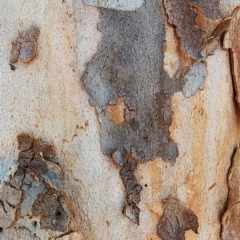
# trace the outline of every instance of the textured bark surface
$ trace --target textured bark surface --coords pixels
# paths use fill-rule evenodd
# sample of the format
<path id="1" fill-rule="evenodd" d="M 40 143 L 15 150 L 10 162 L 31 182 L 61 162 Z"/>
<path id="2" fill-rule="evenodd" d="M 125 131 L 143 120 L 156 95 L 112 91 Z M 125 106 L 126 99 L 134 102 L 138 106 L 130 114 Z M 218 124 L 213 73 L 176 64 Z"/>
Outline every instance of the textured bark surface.
<path id="1" fill-rule="evenodd" d="M 164 203 L 164 212 L 158 224 L 157 229 L 158 235 L 164 240 L 173 240 L 171 239 L 184 240 L 185 238 L 185 231 L 189 230 L 193 230 L 196 233 L 198 233 L 198 220 L 196 216 L 192 211 L 185 208 L 179 203 L 178 199 L 172 198 L 168 198 Z"/>
<path id="2" fill-rule="evenodd" d="M 239 239 L 240 233 L 240 225 L 239 221 L 240 213 L 240 180 L 240 148 L 237 148 L 235 154 L 234 153 L 232 164 L 229 170 L 228 177 L 228 187 L 229 189 L 227 205 L 226 211 L 223 216 L 222 221 L 222 230 L 221 235 L 223 240 L 226 240 L 231 239 L 235 240 Z"/>
<path id="3" fill-rule="evenodd" d="M 169 135 L 168 126 L 164 118 L 166 101 L 167 103 L 170 94 L 181 90 L 181 81 L 175 81 L 169 78 L 163 69 L 164 18 L 160 8 L 158 0 L 147 1 L 136 11 L 128 12 L 105 9 L 101 8 L 102 41 L 98 52 L 90 62 L 87 67 L 83 77 L 84 86 L 89 94 L 92 102 L 98 109 L 99 119 L 101 126 L 101 143 L 104 154 L 110 156 L 119 148 L 124 147 L 127 151 L 135 154 L 144 162 L 160 157 L 174 164 L 178 154 L 176 145 L 171 139 Z M 118 97 L 125 97 L 127 106 L 131 110 L 136 112 L 135 117 L 130 121 L 117 126 L 105 112 L 108 104 L 117 104 Z M 171 108 L 169 114 L 171 119 Z"/>
<path id="4" fill-rule="evenodd" d="M 231 66 L 232 75 L 233 77 L 236 95 L 236 99 L 240 107 L 240 72 L 239 72 L 240 54 L 239 40 L 240 34 L 239 30 L 240 16 L 240 7 L 236 8 L 232 17 L 232 20 L 229 27 L 229 30 L 225 37 L 224 42 L 224 48 L 225 46 L 229 50 Z"/>
<path id="5" fill-rule="evenodd" d="M 170 198 L 177 199 L 187 211 L 191 210 L 198 219 L 198 235 L 193 231 L 185 231 L 185 240 L 220 240 L 222 224 L 233 230 L 232 223 L 228 215 L 238 220 L 238 203 L 233 204 L 225 214 L 228 197 L 228 174 L 234 150 L 239 145 L 239 110 L 235 100 L 232 81 L 232 66 L 237 63 L 230 63 L 229 50 L 223 49 L 221 44 L 222 36 L 228 27 L 218 34 L 213 33 L 226 17 L 232 17 L 228 39 L 233 39 L 238 18 L 237 11 L 232 15 L 234 9 L 240 2 L 236 0 L 208 1 L 162 1 L 110 1 L 69 0 L 35 1 L 3 0 L 0 4 L 0 34 L 1 38 L 0 55 L 0 127 L 1 131 L 0 150 L 0 239 L 6 240 L 19 239 L 58 239 L 62 240 L 125 239 L 160 240 L 156 227 L 165 214 L 164 202 Z M 34 145 L 30 136 L 19 149 L 17 137 L 22 133 L 27 133 L 53 146 L 55 156 L 52 162 L 38 149 L 39 158 L 32 167 L 36 169 L 35 173 L 19 168 L 19 151 L 27 151 Z M 36 41 L 37 55 L 29 62 L 18 61 L 10 64 L 12 44 L 18 37 L 20 32 L 28 31 L 33 25 L 40 30 Z M 120 170 L 127 163 L 124 152 L 139 163 L 123 177 Z M 68 228 L 55 228 L 50 225 L 62 220 L 66 223 L 66 213 L 75 223 Z M 56 181 L 47 178 L 49 169 L 58 169 Z M 200 33 L 199 38 L 194 41 L 193 33 Z M 41 211 L 38 207 L 52 209 L 47 212 Z M 64 176 L 61 180 L 62 186 L 58 185 L 59 176 Z M 44 166 L 44 171 L 40 171 L 39 162 Z M 26 168 L 31 167 L 27 160 Z M 130 220 L 139 221 L 139 225 Z M 57 210 L 62 211 L 61 217 Z"/>

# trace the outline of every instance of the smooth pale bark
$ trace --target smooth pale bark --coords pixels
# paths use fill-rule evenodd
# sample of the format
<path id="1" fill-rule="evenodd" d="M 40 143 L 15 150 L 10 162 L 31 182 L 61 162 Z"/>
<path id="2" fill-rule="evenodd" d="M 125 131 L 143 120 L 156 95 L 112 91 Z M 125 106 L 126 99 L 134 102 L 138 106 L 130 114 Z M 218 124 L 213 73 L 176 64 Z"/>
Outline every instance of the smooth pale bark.
<path id="1" fill-rule="evenodd" d="M 74 232 L 59 239 L 72 239 L 108 239 L 121 240 L 129 239 L 156 240 L 161 238 L 157 235 L 157 224 L 163 213 L 163 200 L 171 196 L 179 199 L 185 206 L 196 214 L 199 224 L 198 235 L 191 231 L 185 232 L 185 239 L 192 240 L 220 239 L 221 217 L 224 213 L 228 195 L 227 176 L 234 148 L 239 145 L 239 110 L 234 99 L 232 76 L 230 69 L 228 51 L 219 46 L 212 56 L 208 56 L 205 62 L 207 71 L 203 89 L 195 91 L 192 97 L 186 98 L 182 92 L 174 93 L 171 100 L 173 113 L 172 122 L 169 128 L 171 138 L 177 145 L 179 154 L 174 165 L 163 161 L 160 157 L 139 165 L 134 174 L 143 188 L 139 205 L 141 210 L 139 226 L 135 224 L 122 214 L 125 198 L 125 190 L 118 169 L 110 158 L 104 155 L 101 148 L 100 125 L 95 107 L 89 103 L 90 98 L 81 81 L 87 64 L 97 52 L 102 38 L 102 33 L 99 29 L 100 15 L 99 8 L 85 4 L 83 0 L 39 1 L 0 0 L 0 36 L 1 40 L 0 53 L 0 127 L 1 131 L 0 150 L 0 182 L 1 190 L 17 168 L 18 150 L 17 136 L 22 133 L 28 133 L 54 145 L 57 161 L 65 173 L 64 191 L 70 200 L 75 213 L 76 228 Z M 38 54 L 29 64 L 17 62 L 15 71 L 11 70 L 9 63 L 12 42 L 17 36 L 19 31 L 28 29 L 33 24 L 41 29 L 37 42 Z M 179 48 L 179 40 L 172 27 L 165 21 L 165 35 L 164 69 L 172 79 L 182 65 L 190 66 L 194 61 L 185 56 Z M 46 229 L 33 228 L 32 221 L 39 218 L 30 219 L 26 214 L 15 223 L 16 228 L 3 229 L 0 239 L 32 239 L 34 232 L 40 240 L 57 235 Z M 239 1 L 223 0 L 219 8 L 225 16 L 229 16 Z M 128 10 L 127 1 L 124 1 L 124 10 Z M 130 11 L 134 4 L 129 4 Z M 24 206 L 26 210 L 27 213 L 29 206 Z"/>

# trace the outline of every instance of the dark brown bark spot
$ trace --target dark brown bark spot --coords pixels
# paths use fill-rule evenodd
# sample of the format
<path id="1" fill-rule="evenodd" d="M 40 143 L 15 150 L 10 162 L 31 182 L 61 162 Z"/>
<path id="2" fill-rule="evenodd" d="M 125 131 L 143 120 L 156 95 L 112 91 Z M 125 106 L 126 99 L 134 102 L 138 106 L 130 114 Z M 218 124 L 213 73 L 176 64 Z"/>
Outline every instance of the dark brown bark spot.
<path id="1" fill-rule="evenodd" d="M 157 228 L 158 235 L 164 240 L 185 240 L 185 231 L 189 230 L 193 230 L 196 233 L 198 233 L 198 219 L 196 215 L 190 210 L 187 209 L 180 204 L 178 199 L 174 198 L 171 197 L 164 202 L 164 211 L 163 215 L 159 221 Z"/>
<path id="2" fill-rule="evenodd" d="M 59 165 L 50 161 L 55 155 L 53 146 L 49 143 L 43 143 L 37 138 L 34 139 L 33 137 L 27 134 L 22 134 L 18 136 L 19 149 L 24 149 L 19 153 L 19 157 L 18 161 L 20 166 L 24 168 L 28 171 L 32 171 L 38 175 L 38 177 L 42 179 L 53 187 L 57 189 L 62 188 L 63 177 L 63 172 Z"/>
<path id="3" fill-rule="evenodd" d="M 138 184 L 137 180 L 134 175 L 134 171 L 136 170 L 137 166 L 137 160 L 128 154 L 126 157 L 126 162 L 122 167 L 120 171 L 120 175 L 125 188 L 127 193 L 126 199 L 127 203 L 125 207 L 124 208 L 124 212 L 127 217 L 134 222 L 138 224 L 139 224 L 139 218 L 140 210 L 138 206 L 137 205 L 140 201 L 140 194 L 142 190 L 142 185 Z"/>

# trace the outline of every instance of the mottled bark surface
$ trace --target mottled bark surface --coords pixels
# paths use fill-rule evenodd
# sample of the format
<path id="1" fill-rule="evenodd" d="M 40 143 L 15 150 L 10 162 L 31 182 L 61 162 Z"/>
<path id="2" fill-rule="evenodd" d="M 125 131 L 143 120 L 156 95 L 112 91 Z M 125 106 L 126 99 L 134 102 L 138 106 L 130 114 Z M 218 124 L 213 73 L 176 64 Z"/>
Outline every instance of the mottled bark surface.
<path id="1" fill-rule="evenodd" d="M 0 55 L 0 127 L 1 131 L 0 150 L 0 239 L 6 240 L 19 239 L 58 239 L 62 240 L 125 239 L 157 240 L 174 238 L 177 232 L 182 239 L 191 240 L 221 239 L 221 234 L 234 230 L 232 223 L 238 221 L 238 203 L 233 203 L 226 209 L 231 195 L 229 175 L 233 152 L 239 142 L 239 110 L 235 100 L 232 80 L 237 78 L 237 46 L 234 42 L 237 38 L 238 10 L 232 12 L 240 2 L 236 0 L 208 1 L 164 1 L 150 0 L 140 1 L 91 0 L 35 1 L 3 0 L 0 4 L 0 34 L 1 38 Z M 33 39 L 21 38 L 22 34 L 28 35 L 32 26 L 39 30 L 38 36 Z M 178 204 L 173 209 L 166 204 L 169 199 L 175 199 Z M 238 182 L 237 174 L 233 174 L 231 181 Z M 168 226 L 175 226 L 173 236 Z M 229 51 L 234 54 L 230 62 Z"/>

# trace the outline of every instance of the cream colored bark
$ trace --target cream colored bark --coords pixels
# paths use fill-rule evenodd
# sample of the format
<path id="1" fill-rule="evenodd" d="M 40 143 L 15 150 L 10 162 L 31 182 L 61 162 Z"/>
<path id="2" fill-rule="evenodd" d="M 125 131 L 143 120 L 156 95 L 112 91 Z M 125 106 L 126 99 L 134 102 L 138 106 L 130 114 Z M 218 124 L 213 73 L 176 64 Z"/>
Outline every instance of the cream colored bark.
<path id="1" fill-rule="evenodd" d="M 156 240 L 161 238 L 157 235 L 157 224 L 163 213 L 163 200 L 171 196 L 179 199 L 185 207 L 192 210 L 198 218 L 198 234 L 188 230 L 185 234 L 186 240 L 220 240 L 221 218 L 225 210 L 228 194 L 227 176 L 234 148 L 239 147 L 239 110 L 234 99 L 233 85 L 229 62 L 229 53 L 219 45 L 213 55 L 206 58 L 207 73 L 202 90 L 198 90 L 187 99 L 182 92 L 175 93 L 172 98 L 173 119 L 170 128 L 170 136 L 177 145 L 179 153 L 175 165 L 165 162 L 160 158 L 138 165 L 135 175 L 142 188 L 140 205 L 140 225 L 135 224 L 122 214 L 126 194 L 118 169 L 110 158 L 104 155 L 101 148 L 100 127 L 95 107 L 90 104 L 88 94 L 82 84 L 81 79 L 87 64 L 98 50 L 102 37 L 102 32 L 98 30 L 100 19 L 100 11 L 98 7 L 85 4 L 83 0 L 22 1 L 16 0 L 0 0 L 0 36 L 1 40 L 0 53 L 0 127 L 1 131 L 0 150 L 0 176 L 1 190 L 17 169 L 18 149 L 17 135 L 27 133 L 39 138 L 46 142 L 51 142 L 55 149 L 56 158 L 64 173 L 64 191 L 70 200 L 75 213 L 76 229 L 59 238 L 63 240 L 77 240 L 81 239 L 98 240 L 123 240 L 127 239 Z M 18 62 L 12 71 L 9 62 L 12 42 L 16 39 L 18 32 L 29 29 L 33 24 L 41 29 L 37 42 L 37 56 L 29 63 Z M 5 229 L 0 234 L 0 239 L 53 239 L 61 234 L 37 227 L 33 227 L 32 221 L 40 221 L 37 217 L 32 218 L 27 215 L 14 222 L 13 227 Z M 176 35 L 172 26 L 165 22 L 166 30 L 164 60 L 164 69 L 172 78 L 182 66 L 189 66 L 194 62 L 179 51 L 179 39 Z M 219 7 L 227 17 L 239 2 L 233 5 L 231 0 L 224 0 Z M 128 1 L 123 1 L 121 8 L 128 11 Z M 135 6 L 132 2 L 129 6 L 129 11 Z"/>

